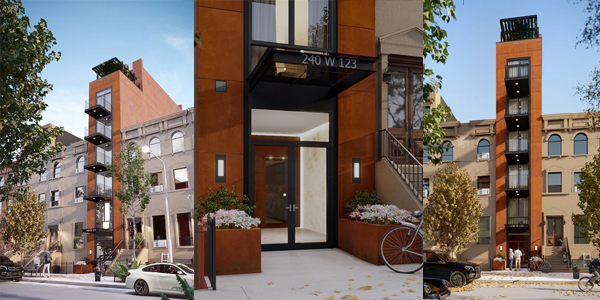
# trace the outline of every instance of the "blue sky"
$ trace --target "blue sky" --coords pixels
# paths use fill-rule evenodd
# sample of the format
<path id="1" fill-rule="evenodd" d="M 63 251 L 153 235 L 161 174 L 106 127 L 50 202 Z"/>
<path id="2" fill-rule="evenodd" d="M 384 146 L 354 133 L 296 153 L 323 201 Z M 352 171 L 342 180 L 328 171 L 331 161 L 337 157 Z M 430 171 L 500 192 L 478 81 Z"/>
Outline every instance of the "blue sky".
<path id="1" fill-rule="evenodd" d="M 600 54 L 595 50 L 586 49 L 583 45 L 575 47 L 580 31 L 583 28 L 587 15 L 582 4 L 576 5 L 566 0 L 533 0 L 523 1 L 507 0 L 481 1 L 465 0 L 464 6 L 461 0 L 457 0 L 457 19 L 444 26 L 448 33 L 448 40 L 450 44 L 450 55 L 446 65 L 434 65 L 434 71 L 444 77 L 443 82 L 442 95 L 459 121 L 464 122 L 471 120 L 495 118 L 495 46 L 501 37 L 499 19 L 537 14 L 539 28 L 543 38 L 542 61 L 542 100 L 543 114 L 574 112 L 583 112 L 586 106 L 575 93 L 575 88 L 578 82 L 587 83 L 590 73 L 596 65 L 600 66 Z"/>
<path id="2" fill-rule="evenodd" d="M 31 25 L 37 24 L 41 17 L 46 20 L 57 41 L 54 49 L 62 53 L 61 59 L 48 65 L 41 75 L 54 85 L 53 91 L 45 99 L 49 105 L 44 114 L 43 124 L 52 123 L 80 137 L 84 136 L 84 129 L 87 125 L 87 116 L 84 112 L 84 102 L 88 99 L 89 82 L 96 80 L 96 74 L 92 71 L 92 67 L 113 57 L 118 58 L 131 66 L 133 61 L 142 58 L 146 69 L 171 97 L 177 103 L 186 108 L 193 106 L 193 57 L 193 33 L 194 23 L 193 0 L 166 0 L 162 1 L 24 1 L 25 13 L 30 19 Z"/>

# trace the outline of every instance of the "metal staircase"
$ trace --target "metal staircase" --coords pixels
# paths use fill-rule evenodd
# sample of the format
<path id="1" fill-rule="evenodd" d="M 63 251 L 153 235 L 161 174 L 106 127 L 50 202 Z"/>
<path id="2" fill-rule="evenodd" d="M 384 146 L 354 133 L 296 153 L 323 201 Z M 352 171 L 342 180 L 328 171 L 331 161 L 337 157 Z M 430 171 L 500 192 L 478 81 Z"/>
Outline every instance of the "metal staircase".
<path id="1" fill-rule="evenodd" d="M 402 145 L 400 141 L 393 136 L 386 128 L 378 132 L 380 145 L 380 149 L 379 157 L 386 160 L 400 177 L 405 182 L 409 189 L 420 202 L 423 203 L 423 165 Z"/>

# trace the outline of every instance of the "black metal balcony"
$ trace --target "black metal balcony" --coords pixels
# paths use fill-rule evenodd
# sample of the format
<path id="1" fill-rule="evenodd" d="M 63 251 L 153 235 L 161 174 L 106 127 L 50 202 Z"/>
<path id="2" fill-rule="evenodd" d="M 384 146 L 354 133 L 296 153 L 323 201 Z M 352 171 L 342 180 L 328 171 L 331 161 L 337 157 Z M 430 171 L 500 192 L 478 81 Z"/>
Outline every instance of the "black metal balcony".
<path id="1" fill-rule="evenodd" d="M 510 137 L 507 141 L 505 154 L 508 164 L 525 164 L 529 162 L 529 154 L 528 149 L 529 143 L 529 139 L 510 139 Z"/>
<path id="2" fill-rule="evenodd" d="M 510 217 L 509 215 L 508 219 L 508 223 L 504 225 L 508 233 L 523 233 L 529 231 L 530 227 L 529 221 L 529 217 Z"/>
<path id="3" fill-rule="evenodd" d="M 85 135 L 84 139 L 89 142 L 97 146 L 100 145 L 105 144 L 111 141 L 112 132 L 112 128 L 101 123 L 97 123 L 95 128 L 85 128 Z"/>
<path id="4" fill-rule="evenodd" d="M 87 100 L 85 103 L 85 113 L 96 119 L 103 118 L 107 116 L 111 115 L 112 108 L 111 97 L 112 93 L 109 93 L 104 95 L 96 97 L 95 102 L 91 104 Z"/>
<path id="5" fill-rule="evenodd" d="M 108 166 L 112 164 L 112 157 L 113 156 L 104 154 L 97 152 L 95 157 L 89 157 L 87 162 L 85 166 L 84 164 L 84 169 L 96 173 L 103 172 L 107 170 Z"/>
<path id="6" fill-rule="evenodd" d="M 506 179 L 505 189 L 506 193 L 509 198 L 524 198 L 529 196 L 529 178 L 528 174 L 518 173 L 520 174 L 507 174 Z"/>
<path id="7" fill-rule="evenodd" d="M 84 197 L 83 196 L 84 200 L 96 202 L 102 202 L 109 201 L 112 197 L 112 188 L 104 185 L 100 185 L 93 186 L 88 188 L 86 193 Z"/>
<path id="8" fill-rule="evenodd" d="M 526 97 L 530 94 L 529 79 L 529 64 L 519 64 L 515 65 L 506 65 L 505 84 L 507 92 L 508 98 L 517 98 Z"/>

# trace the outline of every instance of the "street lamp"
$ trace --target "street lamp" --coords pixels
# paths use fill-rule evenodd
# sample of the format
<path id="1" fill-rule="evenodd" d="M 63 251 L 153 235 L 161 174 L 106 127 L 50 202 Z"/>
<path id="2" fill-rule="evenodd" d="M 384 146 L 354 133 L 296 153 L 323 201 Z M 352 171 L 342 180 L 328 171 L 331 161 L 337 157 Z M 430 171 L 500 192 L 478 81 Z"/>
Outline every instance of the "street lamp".
<path id="1" fill-rule="evenodd" d="M 166 226 L 168 257 L 168 262 L 173 264 L 173 258 L 171 238 L 170 219 L 170 215 L 168 201 L 168 190 L 166 170 L 166 166 L 163 160 L 158 156 L 153 153 L 148 145 L 144 145 L 141 149 L 143 153 L 149 153 L 156 157 L 163 165 L 163 183 L 166 185 L 164 189 L 165 193 L 165 204 L 166 222 Z"/>

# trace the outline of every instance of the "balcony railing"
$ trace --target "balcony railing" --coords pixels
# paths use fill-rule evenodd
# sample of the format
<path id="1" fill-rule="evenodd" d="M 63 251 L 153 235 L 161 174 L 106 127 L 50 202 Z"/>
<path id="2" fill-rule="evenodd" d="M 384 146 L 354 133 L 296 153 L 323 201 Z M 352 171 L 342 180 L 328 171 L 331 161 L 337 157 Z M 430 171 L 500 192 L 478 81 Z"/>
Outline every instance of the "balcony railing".
<path id="1" fill-rule="evenodd" d="M 100 106 L 106 110 L 107 112 L 111 112 L 112 110 L 112 103 L 111 101 L 112 97 L 112 93 L 108 93 L 101 96 L 97 96 L 95 100 L 95 104 L 92 104 L 92 106 L 96 106 L 96 105 Z M 90 103 L 89 101 L 85 101 L 85 108 L 86 110 L 90 108 Z"/>
<path id="2" fill-rule="evenodd" d="M 96 186 L 92 186 L 87 188 L 86 196 L 83 198 L 87 200 L 100 201 L 106 200 L 112 197 L 112 187 L 101 184 L 97 184 Z"/>
<path id="3" fill-rule="evenodd" d="M 520 78 L 524 78 L 529 77 L 529 65 L 527 64 L 521 64 L 519 65 L 507 65 L 506 68 L 506 79 Z"/>
<path id="4" fill-rule="evenodd" d="M 105 136 L 110 138 L 112 134 L 112 127 L 103 124 L 98 122 L 95 127 L 95 129 L 90 127 L 91 128 L 86 127 L 85 130 L 85 136 L 89 136 L 97 133 L 105 135 Z"/>
<path id="5" fill-rule="evenodd" d="M 529 187 L 529 175 L 527 174 L 509 174 L 507 177 L 507 188 L 512 189 L 525 189 Z"/>
<path id="6" fill-rule="evenodd" d="M 509 100 L 508 105 L 508 115 L 517 115 L 528 114 L 528 103 L 527 101 Z"/>
<path id="7" fill-rule="evenodd" d="M 529 224 L 529 217 L 508 217 L 508 224 L 515 225 L 525 225 Z"/>
<path id="8" fill-rule="evenodd" d="M 528 147 L 529 141 L 528 139 L 509 139 L 508 142 L 508 151 L 513 152 L 519 152 L 528 151 Z"/>
<path id="9" fill-rule="evenodd" d="M 95 157 L 90 157 L 90 159 L 88 159 L 88 163 L 90 164 L 94 163 L 98 163 L 106 165 L 111 165 L 112 163 L 112 155 L 106 154 L 107 153 L 102 153 L 97 151 L 96 155 L 96 159 L 94 162 L 93 159 Z"/>

